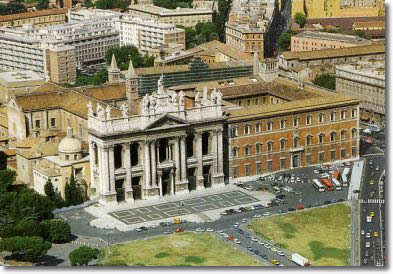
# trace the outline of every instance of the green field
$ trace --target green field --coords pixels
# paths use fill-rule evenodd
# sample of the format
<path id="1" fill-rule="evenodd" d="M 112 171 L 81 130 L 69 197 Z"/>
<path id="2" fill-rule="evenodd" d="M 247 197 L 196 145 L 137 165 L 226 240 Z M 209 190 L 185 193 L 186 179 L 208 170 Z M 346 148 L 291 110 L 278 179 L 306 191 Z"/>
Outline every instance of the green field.
<path id="1" fill-rule="evenodd" d="M 278 216 L 257 220 L 250 224 L 249 228 L 261 236 L 274 241 L 278 244 L 289 250 L 300 254 L 309 259 L 312 265 L 319 266 L 345 266 L 349 265 L 350 251 L 350 220 L 351 209 L 348 205 L 338 204 L 328 207 L 291 213 L 286 215 Z"/>
<path id="2" fill-rule="evenodd" d="M 255 259 L 238 250 L 221 240 L 215 238 L 211 233 L 201 233 L 186 232 L 182 233 L 175 233 L 168 236 L 162 236 L 156 237 L 146 240 L 139 240 L 124 244 L 113 245 L 103 250 L 103 255 L 97 264 L 106 265 L 131 265 L 158 266 L 262 266 L 262 264 L 257 262 Z"/>

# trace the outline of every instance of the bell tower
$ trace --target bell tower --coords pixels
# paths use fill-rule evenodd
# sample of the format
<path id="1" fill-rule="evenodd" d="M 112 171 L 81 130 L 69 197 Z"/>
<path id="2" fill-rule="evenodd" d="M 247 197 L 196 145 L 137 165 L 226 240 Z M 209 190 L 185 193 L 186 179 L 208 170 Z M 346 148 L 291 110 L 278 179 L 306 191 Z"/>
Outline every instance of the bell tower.
<path id="1" fill-rule="evenodd" d="M 120 79 L 120 70 L 117 66 L 117 64 L 116 59 L 114 54 L 113 53 L 112 58 L 111 65 L 109 69 L 108 70 L 108 82 L 112 84 L 113 83 L 118 83 Z"/>
<path id="2" fill-rule="evenodd" d="M 132 61 L 130 58 L 129 67 L 126 76 L 126 93 L 128 105 L 129 112 L 132 114 L 138 114 L 138 97 L 139 99 L 138 77 L 136 74 L 135 70 L 132 63 Z"/>

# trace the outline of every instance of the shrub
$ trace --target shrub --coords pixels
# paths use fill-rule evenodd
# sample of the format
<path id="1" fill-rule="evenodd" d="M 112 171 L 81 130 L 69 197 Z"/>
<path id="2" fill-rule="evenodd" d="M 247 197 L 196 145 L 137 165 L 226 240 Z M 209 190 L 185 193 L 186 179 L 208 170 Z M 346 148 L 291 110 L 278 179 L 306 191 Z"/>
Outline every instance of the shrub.
<path id="1" fill-rule="evenodd" d="M 13 254 L 18 253 L 24 257 L 28 261 L 35 261 L 43 257 L 51 247 L 51 243 L 45 241 L 40 237 L 35 236 L 31 237 L 24 237 L 16 236 L 18 237 L 5 238 L 0 241 L 0 251 L 7 251 Z"/>
<path id="2" fill-rule="evenodd" d="M 48 220 L 43 222 L 46 227 L 47 232 L 48 230 L 48 240 L 55 243 L 61 243 L 69 241 L 71 236 L 71 229 L 69 224 L 65 221 L 61 219 L 51 219 L 53 220 Z"/>
<path id="3" fill-rule="evenodd" d="M 98 249 L 84 246 L 82 246 L 74 250 L 69 254 L 69 258 L 72 266 L 87 266 L 93 259 L 97 259 L 98 256 L 100 252 Z"/>

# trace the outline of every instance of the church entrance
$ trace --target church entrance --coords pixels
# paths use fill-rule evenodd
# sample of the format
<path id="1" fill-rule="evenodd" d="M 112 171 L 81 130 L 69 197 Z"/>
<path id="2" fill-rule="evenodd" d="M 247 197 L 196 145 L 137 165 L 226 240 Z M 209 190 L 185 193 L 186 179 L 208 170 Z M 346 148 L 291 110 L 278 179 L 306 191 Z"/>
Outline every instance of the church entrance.
<path id="1" fill-rule="evenodd" d="M 167 171 L 163 171 L 162 176 L 162 196 L 164 196 L 170 193 L 171 182 L 170 181 L 171 178 L 170 174 L 170 170 L 165 170 Z"/>
<path id="2" fill-rule="evenodd" d="M 140 183 L 141 179 L 141 177 L 132 177 L 132 181 L 133 197 L 134 200 L 138 200 L 142 198 L 142 192 Z"/>
<path id="3" fill-rule="evenodd" d="M 197 169 L 193 168 L 188 168 L 187 171 L 188 185 L 189 191 L 196 190 L 196 181 L 195 170 Z"/>
<path id="4" fill-rule="evenodd" d="M 204 166 L 203 169 L 204 185 L 205 188 L 210 188 L 211 186 L 211 166 Z"/>
<path id="5" fill-rule="evenodd" d="M 124 179 L 119 179 L 121 180 L 116 180 L 115 182 L 116 198 L 117 202 L 120 202 L 125 200 L 125 194 L 124 183 Z"/>

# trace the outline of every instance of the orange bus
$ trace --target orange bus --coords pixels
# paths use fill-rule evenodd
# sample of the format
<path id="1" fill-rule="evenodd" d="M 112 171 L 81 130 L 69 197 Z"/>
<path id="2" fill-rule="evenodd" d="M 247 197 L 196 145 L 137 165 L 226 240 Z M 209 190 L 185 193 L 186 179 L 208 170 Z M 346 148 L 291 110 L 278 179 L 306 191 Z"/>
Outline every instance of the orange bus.
<path id="1" fill-rule="evenodd" d="M 325 179 L 321 179 L 322 184 L 325 186 L 328 191 L 334 191 L 334 186 L 330 179 L 323 178 Z"/>

